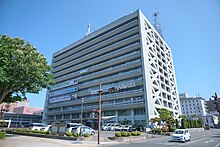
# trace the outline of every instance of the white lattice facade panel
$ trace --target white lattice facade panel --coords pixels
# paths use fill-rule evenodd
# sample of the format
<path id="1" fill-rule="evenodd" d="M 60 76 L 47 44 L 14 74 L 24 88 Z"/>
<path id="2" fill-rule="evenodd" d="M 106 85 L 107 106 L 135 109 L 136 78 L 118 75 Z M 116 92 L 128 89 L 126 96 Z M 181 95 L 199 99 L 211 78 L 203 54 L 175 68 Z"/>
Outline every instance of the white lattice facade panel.
<path id="1" fill-rule="evenodd" d="M 171 51 L 164 41 L 145 17 L 145 16 L 140 14 L 140 21 L 142 40 L 143 51 L 144 65 L 146 85 L 146 95 L 148 104 L 146 106 L 150 112 L 147 112 L 150 114 L 149 118 L 152 118 L 158 116 L 158 110 L 161 108 L 167 108 L 171 112 L 173 116 L 177 118 L 180 114 L 179 105 L 179 101 L 176 83 L 173 65 L 172 64 L 172 60 Z"/>

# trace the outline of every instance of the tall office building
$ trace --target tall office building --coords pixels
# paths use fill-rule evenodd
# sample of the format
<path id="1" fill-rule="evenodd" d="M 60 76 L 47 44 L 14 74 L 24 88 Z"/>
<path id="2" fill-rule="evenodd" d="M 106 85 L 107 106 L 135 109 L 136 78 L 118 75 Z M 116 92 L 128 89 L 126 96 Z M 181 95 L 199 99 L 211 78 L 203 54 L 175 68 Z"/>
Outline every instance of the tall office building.
<path id="1" fill-rule="evenodd" d="M 136 11 L 117 20 L 77 41 L 63 49 L 53 54 L 52 65 L 52 71 L 56 84 L 51 86 L 47 93 L 45 104 L 44 120 L 48 122 L 60 121 L 63 122 L 80 122 L 82 116 L 83 122 L 96 121 L 97 115 L 93 112 L 98 109 L 98 96 L 99 84 L 102 83 L 102 118 L 109 118 L 108 122 L 114 122 L 134 124 L 144 124 L 148 125 L 150 118 L 157 117 L 159 108 L 167 108 L 176 119 L 180 114 L 180 109 L 179 100 L 172 57 L 171 50 L 163 39 L 150 23 L 140 10 Z"/>

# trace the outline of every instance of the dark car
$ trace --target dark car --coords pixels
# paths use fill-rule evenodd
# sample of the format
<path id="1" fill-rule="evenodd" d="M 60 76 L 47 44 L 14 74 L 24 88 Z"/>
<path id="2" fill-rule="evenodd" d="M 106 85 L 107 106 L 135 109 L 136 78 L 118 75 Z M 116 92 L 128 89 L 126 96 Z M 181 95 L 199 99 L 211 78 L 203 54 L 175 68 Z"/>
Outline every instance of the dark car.
<path id="1" fill-rule="evenodd" d="M 131 125 L 133 126 L 129 127 L 129 132 L 136 131 L 138 131 L 143 132 L 144 130 L 144 126 L 142 125 Z"/>

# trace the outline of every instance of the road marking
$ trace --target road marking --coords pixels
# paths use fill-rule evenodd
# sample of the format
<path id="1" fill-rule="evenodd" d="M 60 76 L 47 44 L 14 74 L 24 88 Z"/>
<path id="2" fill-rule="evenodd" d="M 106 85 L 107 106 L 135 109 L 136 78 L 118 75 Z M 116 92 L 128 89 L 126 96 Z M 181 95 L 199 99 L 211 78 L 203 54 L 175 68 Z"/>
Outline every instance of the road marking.
<path id="1" fill-rule="evenodd" d="M 205 140 L 203 139 L 208 137 L 203 137 L 205 138 L 202 138 L 188 142 L 187 144 L 190 144 L 196 142 L 200 140 Z"/>
<path id="2" fill-rule="evenodd" d="M 214 147 L 219 147 L 220 145 L 220 143 L 219 143 Z"/>
<path id="3" fill-rule="evenodd" d="M 204 142 L 207 143 L 209 143 L 209 141 Z"/>

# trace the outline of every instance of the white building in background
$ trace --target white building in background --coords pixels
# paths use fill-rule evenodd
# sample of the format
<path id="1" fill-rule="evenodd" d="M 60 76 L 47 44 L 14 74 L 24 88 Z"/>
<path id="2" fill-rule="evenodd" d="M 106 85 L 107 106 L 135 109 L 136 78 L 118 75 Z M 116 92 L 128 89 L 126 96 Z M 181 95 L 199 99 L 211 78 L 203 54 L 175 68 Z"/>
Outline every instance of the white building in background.
<path id="1" fill-rule="evenodd" d="M 203 117 L 207 115 L 207 112 L 205 100 L 203 97 L 188 97 L 188 94 L 186 93 L 181 93 L 183 94 L 179 94 L 179 95 L 181 106 L 182 115 L 184 115 L 189 118 L 190 118 L 192 114 L 193 116 L 194 114 L 198 117 L 196 118 L 200 117 Z"/>
<path id="2" fill-rule="evenodd" d="M 136 11 L 117 20 L 90 34 L 59 51 L 53 54 L 52 65 L 52 71 L 56 84 L 51 86 L 47 93 L 45 104 L 44 121 L 49 122 L 59 121 L 62 122 L 79 122 L 81 117 L 81 111 L 83 110 L 83 122 L 98 121 L 94 118 L 93 111 L 98 109 L 98 98 L 97 91 L 101 82 L 102 86 L 102 116 L 116 116 L 108 121 L 121 123 L 125 121 L 130 124 L 144 124 L 148 125 L 150 119 L 156 117 L 160 108 L 167 108 L 176 119 L 181 113 L 179 99 L 177 88 L 173 62 L 171 50 L 165 41 L 150 23 L 140 10 Z"/>

